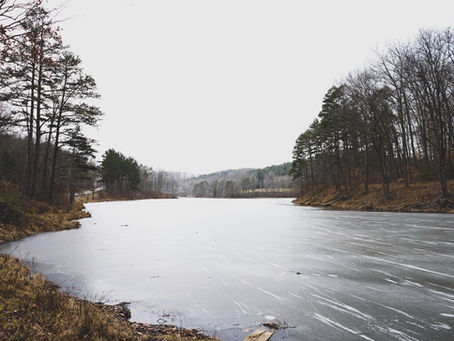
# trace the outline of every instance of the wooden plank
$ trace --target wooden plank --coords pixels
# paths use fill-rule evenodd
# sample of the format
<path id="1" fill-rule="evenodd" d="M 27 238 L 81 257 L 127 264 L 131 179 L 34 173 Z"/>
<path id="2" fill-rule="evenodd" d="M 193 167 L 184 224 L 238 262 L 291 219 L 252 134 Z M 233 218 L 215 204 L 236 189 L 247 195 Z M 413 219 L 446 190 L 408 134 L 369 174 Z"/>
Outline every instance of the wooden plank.
<path id="1" fill-rule="evenodd" d="M 268 341 L 274 333 L 275 332 L 263 330 L 262 329 L 258 329 L 245 338 L 243 341 Z"/>

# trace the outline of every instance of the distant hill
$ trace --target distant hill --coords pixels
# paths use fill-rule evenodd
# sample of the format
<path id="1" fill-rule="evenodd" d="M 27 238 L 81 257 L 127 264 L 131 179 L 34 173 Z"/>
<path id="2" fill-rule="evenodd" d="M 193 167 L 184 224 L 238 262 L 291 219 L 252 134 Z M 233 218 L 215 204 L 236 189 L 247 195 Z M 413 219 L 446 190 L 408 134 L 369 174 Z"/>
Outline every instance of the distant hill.
<path id="1" fill-rule="evenodd" d="M 249 168 L 224 170 L 208 174 L 201 175 L 180 180 L 179 187 L 179 195 L 201 197 L 234 197 L 293 196 L 295 187 L 292 177 L 289 174 L 292 163 L 288 162 L 282 164 L 269 166 L 264 168 L 256 169 Z"/>
<path id="2" fill-rule="evenodd" d="M 241 174 L 245 174 L 249 172 L 255 170 L 251 168 L 242 168 L 240 169 L 231 169 L 219 171 L 207 174 L 200 175 L 187 179 L 198 180 L 207 180 L 225 179 L 235 177 Z"/>

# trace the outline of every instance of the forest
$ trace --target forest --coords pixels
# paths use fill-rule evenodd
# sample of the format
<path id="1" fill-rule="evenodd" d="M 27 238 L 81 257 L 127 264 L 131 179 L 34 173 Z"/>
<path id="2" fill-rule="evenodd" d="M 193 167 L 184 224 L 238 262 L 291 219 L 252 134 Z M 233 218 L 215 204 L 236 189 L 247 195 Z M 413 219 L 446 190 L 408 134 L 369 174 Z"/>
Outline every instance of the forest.
<path id="1" fill-rule="evenodd" d="M 154 170 L 114 150 L 107 150 L 98 168 L 94 158 L 96 141 L 85 135 L 85 128 L 97 126 L 104 114 L 95 102 L 99 97 L 94 78 L 84 72 L 81 59 L 64 44 L 55 11 L 44 9 L 40 1 L 4 1 L 0 3 L 0 170 L 1 187 L 16 186 L 30 198 L 51 202 L 72 201 L 79 191 L 101 186 L 113 197 L 152 196 L 163 192 L 212 197 L 233 197 L 262 192 L 292 191 L 296 182 L 303 192 L 323 186 L 334 186 L 338 192 L 347 194 L 359 185 L 366 194 L 371 183 L 381 183 L 384 200 L 389 200 L 389 183 L 400 182 L 406 187 L 417 181 L 438 180 L 442 197 L 449 196 L 447 181 L 454 177 L 454 63 L 454 33 L 453 29 L 437 30 L 423 30 L 409 42 L 396 44 L 377 54 L 376 60 L 366 69 L 353 72 L 329 89 L 324 97 L 321 111 L 308 129 L 299 136 L 294 146 L 292 163 L 255 170 L 249 169 L 189 178 L 180 174 Z"/>
<path id="2" fill-rule="evenodd" d="M 182 194 L 198 197 L 230 198 L 233 197 L 255 197 L 278 196 L 295 196 L 295 183 L 290 175 L 291 163 L 289 162 L 258 169 L 247 169 L 227 170 L 190 178 L 180 181 Z"/>
<path id="3" fill-rule="evenodd" d="M 448 196 L 447 180 L 454 177 L 454 31 L 450 29 L 440 30 L 421 30 L 417 36 L 409 42 L 396 44 L 377 54 L 376 60 L 366 69 L 352 72 L 340 82 L 329 89 L 323 99 L 322 109 L 309 128 L 298 137 L 294 146 L 291 172 L 304 194 L 322 186 L 334 186 L 338 192 L 346 194 L 359 186 L 366 194 L 370 183 L 380 183 L 383 191 L 383 198 L 386 202 L 390 197 L 389 182 L 399 182 L 408 188 L 412 182 L 438 180 L 442 198 Z"/>
<path id="4" fill-rule="evenodd" d="M 121 152 L 116 151 L 113 149 L 109 149 L 104 153 L 98 170 L 99 176 L 97 180 L 97 184 L 102 187 L 107 197 L 114 198 L 151 198 L 173 196 L 176 192 L 178 188 L 178 183 L 176 175 L 162 170 L 155 170 L 151 167 L 140 164 L 133 158 L 124 156 Z"/>
<path id="5" fill-rule="evenodd" d="M 65 45 L 62 39 L 55 11 L 43 9 L 40 1 L 1 1 L 0 6 L 0 133 L 0 166 L 1 186 L 16 186 L 30 198 L 51 202 L 59 202 L 69 197 L 73 201 L 76 192 L 93 178 L 94 140 L 84 135 L 84 127 L 97 125 L 103 114 L 95 104 L 98 97 L 95 80 L 83 70 L 80 58 Z"/>
<path id="6" fill-rule="evenodd" d="M 176 181 L 171 174 L 140 164 L 132 158 L 110 148 L 103 156 L 99 166 L 95 163 L 96 141 L 85 135 L 85 127 L 96 127 L 104 114 L 95 103 L 99 96 L 94 78 L 84 72 L 81 59 L 64 44 L 58 23 L 56 10 L 48 10 L 42 7 L 42 1 L 12 1 L 0 2 L 0 181 L 1 191 L 20 191 L 31 199 L 56 203 L 72 202 L 78 192 L 101 187 L 105 189 L 104 197 L 123 198 L 153 197 L 162 196 L 163 191 L 176 192 Z"/>

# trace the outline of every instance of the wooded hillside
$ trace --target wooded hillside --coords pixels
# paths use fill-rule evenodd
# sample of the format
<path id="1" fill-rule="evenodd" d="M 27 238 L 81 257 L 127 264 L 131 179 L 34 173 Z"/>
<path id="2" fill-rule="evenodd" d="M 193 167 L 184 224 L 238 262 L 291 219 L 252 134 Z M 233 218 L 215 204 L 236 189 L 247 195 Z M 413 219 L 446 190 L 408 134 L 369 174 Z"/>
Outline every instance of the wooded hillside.
<path id="1" fill-rule="evenodd" d="M 416 38 L 407 43 L 396 44 L 377 56 L 377 60 L 369 68 L 349 74 L 343 81 L 329 89 L 324 98 L 321 111 L 308 129 L 297 138 L 293 153 L 292 174 L 299 183 L 303 193 L 321 185 L 330 186 L 347 195 L 353 187 L 361 185 L 364 193 L 368 193 L 370 183 L 381 183 L 384 201 L 390 198 L 390 182 L 401 182 L 402 186 L 409 187 L 412 182 L 438 180 L 441 197 L 448 197 L 447 179 L 454 178 L 454 30 L 448 29 L 440 31 L 426 30 L 420 31 Z"/>
<path id="2" fill-rule="evenodd" d="M 286 195 L 290 196 L 295 193 L 295 185 L 290 175 L 291 163 L 282 163 L 284 164 L 270 166 L 260 169 L 247 169 L 226 170 L 181 180 L 180 185 L 181 191 L 188 195 L 199 197 L 253 197 Z"/>

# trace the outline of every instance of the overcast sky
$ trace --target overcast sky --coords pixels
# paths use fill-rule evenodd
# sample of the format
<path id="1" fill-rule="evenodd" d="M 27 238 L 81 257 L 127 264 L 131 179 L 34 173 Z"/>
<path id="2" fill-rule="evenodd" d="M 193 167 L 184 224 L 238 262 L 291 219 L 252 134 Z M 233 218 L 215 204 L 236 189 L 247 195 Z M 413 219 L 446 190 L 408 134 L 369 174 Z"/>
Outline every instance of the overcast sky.
<path id="1" fill-rule="evenodd" d="M 155 168 L 196 173 L 202 173 L 231 168 L 258 167 L 290 161 L 292 148 L 298 135 L 305 130 L 321 109 L 321 101 L 326 91 L 348 73 L 366 66 L 374 57 L 374 50 L 384 48 L 389 44 L 410 39 L 421 28 L 444 28 L 453 24 L 454 1 L 325 1 L 207 0 L 203 1 L 99 0 L 48 0 L 48 6 L 53 7 L 66 4 L 59 17 L 70 18 L 62 23 L 64 40 L 82 59 L 85 70 L 96 79 L 101 97 L 99 105 L 106 114 L 98 128 L 87 132 L 99 141 L 99 156 L 110 147 Z"/>

